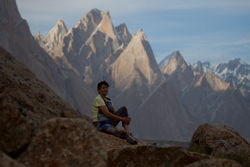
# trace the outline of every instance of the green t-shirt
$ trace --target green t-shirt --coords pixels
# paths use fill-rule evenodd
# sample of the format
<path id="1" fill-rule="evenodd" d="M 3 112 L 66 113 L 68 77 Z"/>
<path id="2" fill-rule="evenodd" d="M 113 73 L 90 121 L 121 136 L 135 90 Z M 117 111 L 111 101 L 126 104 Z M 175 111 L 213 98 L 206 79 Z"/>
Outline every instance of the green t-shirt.
<path id="1" fill-rule="evenodd" d="M 94 100 L 93 104 L 92 105 L 92 118 L 93 122 L 99 121 L 98 120 L 98 114 L 99 108 L 97 107 L 104 106 L 105 106 L 105 102 L 104 101 L 100 95 L 98 95 Z"/>

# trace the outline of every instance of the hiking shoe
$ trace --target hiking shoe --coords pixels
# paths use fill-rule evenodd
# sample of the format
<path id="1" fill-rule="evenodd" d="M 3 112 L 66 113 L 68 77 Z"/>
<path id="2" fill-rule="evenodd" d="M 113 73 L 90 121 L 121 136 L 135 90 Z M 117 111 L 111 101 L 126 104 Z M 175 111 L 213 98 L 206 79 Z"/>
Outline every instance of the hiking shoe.
<path id="1" fill-rule="evenodd" d="M 125 140 L 130 144 L 135 145 L 137 144 L 137 141 L 133 140 L 131 137 L 127 137 Z"/>

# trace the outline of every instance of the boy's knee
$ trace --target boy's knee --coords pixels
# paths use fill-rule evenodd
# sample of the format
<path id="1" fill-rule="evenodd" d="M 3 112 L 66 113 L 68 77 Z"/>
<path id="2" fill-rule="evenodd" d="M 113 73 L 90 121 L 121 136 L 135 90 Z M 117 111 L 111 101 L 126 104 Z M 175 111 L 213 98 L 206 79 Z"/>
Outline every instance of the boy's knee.
<path id="1" fill-rule="evenodd" d="M 126 107 L 124 106 L 122 107 L 121 108 L 123 118 L 124 117 L 128 117 L 128 112 Z"/>

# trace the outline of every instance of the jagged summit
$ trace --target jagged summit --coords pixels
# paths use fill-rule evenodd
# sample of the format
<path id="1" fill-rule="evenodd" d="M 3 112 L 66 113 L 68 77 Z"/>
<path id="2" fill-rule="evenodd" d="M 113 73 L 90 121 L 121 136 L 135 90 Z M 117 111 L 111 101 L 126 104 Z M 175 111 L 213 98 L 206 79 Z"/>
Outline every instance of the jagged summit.
<path id="1" fill-rule="evenodd" d="M 34 35 L 34 37 L 43 48 L 49 52 L 53 51 L 62 41 L 65 35 L 66 35 L 68 31 L 66 26 L 63 20 L 61 19 L 59 19 L 54 27 L 49 31 L 45 37 L 39 32 L 38 33 Z"/>
<path id="2" fill-rule="evenodd" d="M 214 73 L 206 72 L 205 72 L 196 83 L 195 86 L 198 87 L 203 87 L 203 89 L 205 89 L 209 87 L 210 88 L 214 91 L 223 91 L 227 90 L 230 86 L 231 85 L 215 75 Z"/>
<path id="3" fill-rule="evenodd" d="M 104 12 L 98 9 L 94 8 L 95 9 L 90 10 L 87 14 L 82 17 L 76 25 L 75 28 L 80 28 L 85 30 L 86 31 L 88 27 L 91 28 L 93 28 L 99 24 L 104 14 Z M 90 26 L 92 27 L 89 27 Z"/>
<path id="4" fill-rule="evenodd" d="M 162 73 L 165 74 L 170 75 L 174 72 L 178 70 L 183 71 L 185 71 L 188 67 L 188 66 L 184 59 L 179 51 L 176 51 L 174 52 L 164 60 L 166 61 L 161 63 L 161 64 L 163 67 L 161 69 Z M 163 64 L 163 63 L 166 63 L 164 67 Z"/>
<path id="5" fill-rule="evenodd" d="M 203 66 L 201 61 L 199 61 L 193 65 L 192 68 L 193 70 L 195 75 L 199 75 L 203 74 L 204 71 Z"/>
<path id="6" fill-rule="evenodd" d="M 180 56 L 180 52 L 178 50 L 176 51 L 175 51 L 169 55 L 168 55 L 162 59 L 159 63 L 159 68 L 162 70 L 169 62 L 175 54 L 179 54 Z"/>
<path id="7" fill-rule="evenodd" d="M 130 84 L 132 84 L 136 79 L 138 82 L 142 82 L 142 79 L 145 79 L 146 83 L 151 84 L 159 78 L 160 72 L 158 67 L 152 50 L 149 44 L 143 31 L 139 30 L 132 38 L 128 45 L 112 66 L 113 70 L 113 77 L 117 85 L 120 85 L 117 87 L 125 87 Z"/>
<path id="8" fill-rule="evenodd" d="M 119 26 L 115 27 L 115 30 L 118 37 L 121 42 L 122 40 L 122 42 L 126 47 L 127 45 L 130 41 L 132 37 L 132 36 L 128 30 L 128 29 L 125 23 L 120 24 Z"/>
<path id="9" fill-rule="evenodd" d="M 102 32 L 110 37 L 114 40 L 117 40 L 116 37 L 115 31 L 113 25 L 109 12 L 108 10 L 107 12 L 103 13 L 101 22 L 100 23 L 98 26 L 98 30 L 101 32 Z"/>
<path id="10" fill-rule="evenodd" d="M 50 30 L 46 36 L 47 41 L 52 41 L 57 42 L 57 43 L 61 41 L 64 36 L 68 31 L 68 30 L 63 20 L 61 19 L 59 19 L 54 27 Z"/>
<path id="11" fill-rule="evenodd" d="M 139 29 L 133 36 L 133 38 L 140 40 L 144 40 L 147 41 L 147 38 L 144 32 L 143 33 L 143 29 Z"/>
<path id="12" fill-rule="evenodd" d="M 41 32 L 39 30 L 34 36 L 35 39 L 39 41 L 44 41 L 44 37 L 43 34 L 39 33 Z"/>

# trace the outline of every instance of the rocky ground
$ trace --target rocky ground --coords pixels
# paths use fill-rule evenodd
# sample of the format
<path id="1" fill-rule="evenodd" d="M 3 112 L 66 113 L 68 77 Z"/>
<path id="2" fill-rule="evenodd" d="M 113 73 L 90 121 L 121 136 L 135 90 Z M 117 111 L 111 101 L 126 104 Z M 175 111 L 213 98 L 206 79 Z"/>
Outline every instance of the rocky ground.
<path id="1" fill-rule="evenodd" d="M 249 143 L 245 140 L 236 132 L 228 127 L 211 125 L 206 124 L 199 127 L 194 135 L 188 151 L 180 146 L 162 147 L 158 147 L 138 140 L 139 144 L 134 146 L 116 137 L 99 132 L 92 125 L 88 118 L 77 113 L 48 87 L 42 82 L 23 65 L 19 63 L 7 52 L 0 47 L 0 148 L 0 167 L 10 166 L 15 167 L 37 167 L 42 166 L 53 167 L 70 166 L 74 167 L 83 166 L 139 166 L 143 167 L 152 166 L 183 167 L 187 165 L 190 167 L 213 166 L 223 167 L 228 166 L 236 167 L 241 166 L 249 166 Z"/>

